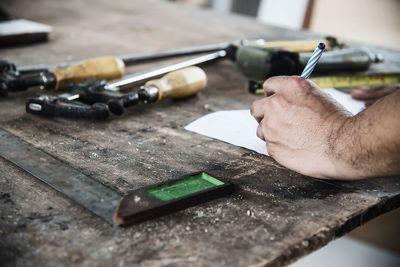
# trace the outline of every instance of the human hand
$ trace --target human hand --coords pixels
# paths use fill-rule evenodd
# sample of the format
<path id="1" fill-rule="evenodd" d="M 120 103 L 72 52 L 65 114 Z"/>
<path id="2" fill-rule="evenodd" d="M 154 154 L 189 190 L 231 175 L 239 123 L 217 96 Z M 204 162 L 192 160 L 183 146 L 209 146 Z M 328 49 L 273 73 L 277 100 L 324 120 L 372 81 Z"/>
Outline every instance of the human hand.
<path id="1" fill-rule="evenodd" d="M 288 168 L 303 174 L 319 178 L 340 178 L 343 167 L 334 150 L 339 130 L 351 114 L 332 98 L 321 90 L 313 83 L 298 76 L 279 76 L 268 79 L 264 84 L 264 89 L 266 97 L 253 103 L 251 109 L 251 113 L 258 123 L 257 136 L 266 142 L 269 154 L 278 162 Z"/>
<path id="2" fill-rule="evenodd" d="M 365 101 L 366 106 L 368 106 L 372 104 L 381 98 L 394 92 L 395 91 L 400 89 L 400 84 L 391 84 L 393 85 L 388 85 L 374 88 L 368 87 L 361 87 L 354 90 L 353 90 L 351 94 L 354 99 Z"/>

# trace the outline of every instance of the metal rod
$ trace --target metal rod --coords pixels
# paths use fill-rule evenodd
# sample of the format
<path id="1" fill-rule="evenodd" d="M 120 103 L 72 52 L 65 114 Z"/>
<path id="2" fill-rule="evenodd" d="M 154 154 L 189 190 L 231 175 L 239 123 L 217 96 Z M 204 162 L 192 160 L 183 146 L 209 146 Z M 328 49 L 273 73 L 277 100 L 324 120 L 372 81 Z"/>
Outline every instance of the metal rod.
<path id="1" fill-rule="evenodd" d="M 231 44 L 227 42 L 222 43 L 203 45 L 193 47 L 189 47 L 174 49 L 157 52 L 153 52 L 140 54 L 129 54 L 118 56 L 124 62 L 126 66 L 130 66 L 139 63 L 143 63 L 152 61 L 157 60 L 166 59 L 179 56 L 184 56 L 197 54 L 204 53 L 209 53 L 225 49 Z"/>
<path id="2" fill-rule="evenodd" d="M 122 87 L 128 85 L 133 85 L 139 82 L 142 82 L 146 80 L 151 78 L 155 78 L 161 75 L 180 69 L 187 67 L 192 66 L 226 57 L 227 53 L 224 49 L 220 51 L 216 52 L 184 61 L 175 64 L 169 65 L 152 70 L 127 76 L 124 78 L 118 81 L 110 83 L 106 86 L 106 89 L 112 91 L 117 91 L 119 87 Z"/>
<path id="3" fill-rule="evenodd" d="M 222 42 L 224 43 L 209 44 L 191 47 L 187 47 L 174 49 L 155 52 L 128 54 L 118 56 L 124 63 L 127 66 L 131 66 L 135 64 L 158 60 L 171 58 L 174 57 L 191 55 L 211 52 L 226 49 L 232 42 Z M 25 66 L 17 67 L 18 71 L 22 74 L 27 74 L 31 73 L 47 71 L 51 69 L 58 68 L 64 68 L 70 66 L 70 65 L 79 63 L 81 61 L 70 61 L 72 62 L 67 62 L 52 64 L 41 64 Z"/>

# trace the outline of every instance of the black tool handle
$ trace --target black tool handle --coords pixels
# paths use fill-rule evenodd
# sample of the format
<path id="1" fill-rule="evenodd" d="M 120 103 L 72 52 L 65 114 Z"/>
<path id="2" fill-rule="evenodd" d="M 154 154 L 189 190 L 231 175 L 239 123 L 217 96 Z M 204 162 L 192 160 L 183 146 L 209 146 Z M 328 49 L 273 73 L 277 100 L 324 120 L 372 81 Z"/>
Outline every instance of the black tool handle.
<path id="1" fill-rule="evenodd" d="M 110 111 L 112 113 L 119 116 L 123 114 L 126 107 L 129 107 L 135 105 L 139 103 L 139 96 L 137 92 L 130 92 L 132 93 L 125 94 L 121 97 L 117 99 L 113 99 L 108 102 L 108 108 Z"/>
<path id="2" fill-rule="evenodd" d="M 33 114 L 48 117 L 57 117 L 78 118 L 93 120 L 104 120 L 108 118 L 109 114 L 108 108 L 106 104 L 102 103 L 97 103 L 90 105 L 77 101 L 64 99 L 51 96 L 40 96 L 40 97 L 28 99 L 26 103 L 26 112 Z"/>

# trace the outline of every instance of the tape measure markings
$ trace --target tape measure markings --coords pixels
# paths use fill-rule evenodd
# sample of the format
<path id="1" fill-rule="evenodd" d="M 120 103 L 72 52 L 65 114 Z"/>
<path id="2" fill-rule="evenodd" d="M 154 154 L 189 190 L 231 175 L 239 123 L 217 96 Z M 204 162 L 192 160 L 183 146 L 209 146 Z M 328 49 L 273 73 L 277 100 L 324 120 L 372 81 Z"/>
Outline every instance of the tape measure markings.
<path id="1" fill-rule="evenodd" d="M 363 86 L 370 86 L 374 87 L 387 85 L 392 84 L 400 83 L 400 73 L 385 73 L 383 74 L 377 74 L 355 75 L 348 75 L 326 76 L 314 77 L 310 79 L 320 87 L 323 88 L 332 88 L 342 89 L 358 87 Z M 264 94 L 264 91 L 262 87 L 263 81 L 251 81 L 249 85 L 249 92 L 256 94 Z"/>

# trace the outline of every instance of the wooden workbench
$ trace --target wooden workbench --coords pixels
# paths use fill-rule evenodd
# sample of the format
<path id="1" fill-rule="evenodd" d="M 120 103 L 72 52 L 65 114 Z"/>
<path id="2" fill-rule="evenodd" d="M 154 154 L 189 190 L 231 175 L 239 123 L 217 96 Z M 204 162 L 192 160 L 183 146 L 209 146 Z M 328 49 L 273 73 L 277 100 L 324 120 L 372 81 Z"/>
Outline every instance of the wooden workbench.
<path id="1" fill-rule="evenodd" d="M 151 266 L 282 266 L 320 247 L 380 214 L 400 206 L 400 178 L 380 178 L 348 183 L 317 180 L 289 171 L 270 158 L 227 144 L 185 131 L 182 126 L 211 111 L 247 108 L 257 97 L 247 93 L 245 80 L 230 62 L 222 62 L 205 68 L 209 78 L 207 90 L 197 96 L 184 101 L 166 101 L 159 105 L 132 108 L 122 117 L 113 117 L 104 123 L 62 119 L 47 119 L 24 113 L 25 97 L 37 95 L 38 90 L 15 94 L 6 99 L 0 99 L 0 127 L 41 148 L 93 178 L 122 193 L 139 187 L 174 178 L 187 173 L 204 170 L 238 185 L 240 189 L 234 195 L 161 218 L 127 228 L 114 228 L 10 163 L 0 158 L 0 266 L 131 266 L 136 264 Z M 81 59 L 94 56 L 149 51 L 232 40 L 242 38 L 262 37 L 272 39 L 287 39 L 313 37 L 309 33 L 295 32 L 266 26 L 244 17 L 220 15 L 160 1 L 106 1 L 51 0 L 23 1 L 7 0 L 2 2 L 5 9 L 14 15 L 53 25 L 53 33 L 49 43 L 0 50 L 0 57 L 20 65 Z M 400 69 L 400 57 L 397 52 L 381 49 L 388 59 L 388 63 L 379 66 L 385 69 Z"/>

